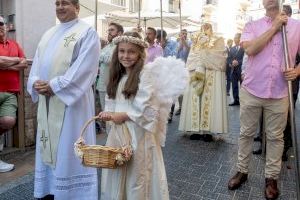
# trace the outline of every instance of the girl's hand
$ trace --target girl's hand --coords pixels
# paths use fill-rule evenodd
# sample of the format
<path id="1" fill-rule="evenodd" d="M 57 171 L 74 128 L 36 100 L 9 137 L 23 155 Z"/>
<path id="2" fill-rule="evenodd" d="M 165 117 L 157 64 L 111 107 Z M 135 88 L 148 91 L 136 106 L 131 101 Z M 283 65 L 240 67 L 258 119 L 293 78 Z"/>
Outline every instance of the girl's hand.
<path id="1" fill-rule="evenodd" d="M 110 112 L 100 112 L 98 116 L 100 120 L 107 121 L 111 121 L 112 119 L 112 113 Z"/>
<path id="2" fill-rule="evenodd" d="M 111 119 L 114 123 L 119 124 L 121 124 L 128 120 L 129 118 L 126 113 L 115 113 L 112 115 L 112 119 Z"/>

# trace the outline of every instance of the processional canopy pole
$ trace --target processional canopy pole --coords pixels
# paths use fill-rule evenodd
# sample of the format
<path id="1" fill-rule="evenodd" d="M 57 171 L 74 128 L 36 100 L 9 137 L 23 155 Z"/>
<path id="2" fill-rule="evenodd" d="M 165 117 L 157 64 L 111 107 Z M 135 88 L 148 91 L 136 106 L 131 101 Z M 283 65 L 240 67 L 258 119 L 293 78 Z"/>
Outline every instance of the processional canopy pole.
<path id="1" fill-rule="evenodd" d="M 94 24 L 95 22 L 94 26 L 96 31 L 97 31 L 98 25 L 97 21 L 98 17 L 98 0 L 95 0 L 95 20 Z"/>
<path id="2" fill-rule="evenodd" d="M 140 29 L 141 27 L 141 0 L 139 0 L 138 3 L 138 27 L 136 28 Z M 145 26 L 145 30 L 146 32 L 146 28 Z"/>
<path id="3" fill-rule="evenodd" d="M 300 175 L 299 171 L 300 167 L 299 162 L 298 148 L 295 122 L 294 101 L 293 96 L 292 85 L 292 81 L 288 81 L 288 87 L 289 107 L 289 115 L 290 119 L 291 131 L 293 146 L 293 150 L 295 166 L 295 172 L 296 178 L 295 176 L 296 185 L 297 199 L 299 199 L 300 200 L 300 185 L 299 183 L 300 179 Z M 286 25 L 283 25 L 281 29 L 283 42 L 284 57 L 285 63 L 285 68 L 287 69 L 292 68 L 295 66 L 291 66 L 291 63 L 289 53 L 286 28 Z M 280 12 L 282 12 L 283 8 L 283 1 L 279 0 Z"/>
<path id="4" fill-rule="evenodd" d="M 160 8 L 161 22 L 161 42 L 163 39 L 163 11 L 162 0 L 160 0 Z"/>
<path id="5" fill-rule="evenodd" d="M 180 33 L 182 30 L 182 13 L 181 10 L 182 12 L 181 4 L 181 0 L 179 0 L 179 11 L 180 25 Z"/>

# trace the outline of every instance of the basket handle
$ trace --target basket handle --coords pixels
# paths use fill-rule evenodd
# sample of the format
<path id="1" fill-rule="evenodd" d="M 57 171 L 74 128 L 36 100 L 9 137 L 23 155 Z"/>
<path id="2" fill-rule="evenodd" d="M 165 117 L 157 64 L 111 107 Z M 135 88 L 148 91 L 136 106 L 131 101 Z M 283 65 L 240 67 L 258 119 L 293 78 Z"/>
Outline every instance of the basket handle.
<path id="1" fill-rule="evenodd" d="M 94 121 L 101 118 L 98 117 L 100 116 L 95 116 L 93 117 L 86 122 L 83 127 L 81 131 L 79 140 L 77 141 L 84 141 L 83 138 L 84 135 L 88 126 L 89 125 Z"/>
<path id="2" fill-rule="evenodd" d="M 85 123 L 81 131 L 80 136 L 78 140 L 75 142 L 79 145 L 83 145 L 84 144 L 84 140 L 83 137 L 85 133 L 88 126 L 89 124 L 98 119 L 100 119 L 100 117 L 98 116 L 94 116 Z M 130 139 L 129 143 L 131 143 L 131 136 L 129 132 L 128 127 L 124 124 L 122 124 L 123 127 L 121 128 L 125 128 L 128 130 L 126 131 L 125 131 L 127 135 Z M 120 145 L 123 145 L 121 141 L 120 136 L 121 135 L 117 134 L 119 142 L 120 142 Z"/>

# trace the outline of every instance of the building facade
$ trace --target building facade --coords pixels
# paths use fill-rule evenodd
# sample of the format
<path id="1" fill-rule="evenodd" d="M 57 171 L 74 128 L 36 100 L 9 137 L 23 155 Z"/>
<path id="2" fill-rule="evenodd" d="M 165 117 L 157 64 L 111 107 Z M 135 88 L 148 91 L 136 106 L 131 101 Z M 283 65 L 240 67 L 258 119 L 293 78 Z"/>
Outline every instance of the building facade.
<path id="1" fill-rule="evenodd" d="M 37 0 L 0 0 L 0 15 L 5 18 L 9 30 L 8 35 L 11 38 L 17 41 L 23 49 L 26 56 L 29 60 L 33 58 L 39 41 L 44 32 L 55 24 L 55 11 L 54 2 L 51 0 L 35 1 Z M 18 122 L 14 130 L 9 132 L 5 135 L 6 139 L 5 143 L 7 146 L 23 148 L 35 144 L 36 122 L 36 105 L 33 104 L 29 95 L 25 91 L 27 79 L 30 68 L 20 72 L 21 84 L 21 91 L 17 94 L 18 98 Z"/>

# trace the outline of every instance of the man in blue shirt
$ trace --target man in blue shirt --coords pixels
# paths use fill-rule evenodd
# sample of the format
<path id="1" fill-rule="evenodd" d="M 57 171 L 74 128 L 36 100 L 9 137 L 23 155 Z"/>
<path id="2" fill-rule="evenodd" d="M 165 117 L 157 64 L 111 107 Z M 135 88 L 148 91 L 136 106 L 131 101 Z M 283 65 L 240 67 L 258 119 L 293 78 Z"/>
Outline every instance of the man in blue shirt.
<path id="1" fill-rule="evenodd" d="M 169 39 L 167 39 L 167 35 L 166 31 L 162 30 L 157 30 L 157 34 L 156 37 L 157 41 L 163 49 L 163 57 L 176 56 L 177 52 L 177 42 Z M 162 37 L 161 38 L 161 33 L 164 36 Z"/>
<path id="2" fill-rule="evenodd" d="M 186 29 L 182 29 L 179 36 L 178 43 L 177 54 L 176 58 L 180 59 L 186 63 L 189 53 L 192 42 L 191 41 L 187 39 L 187 31 Z"/>

